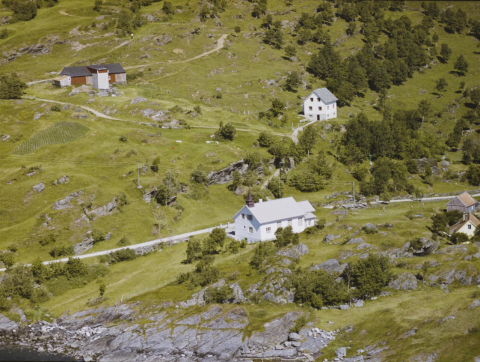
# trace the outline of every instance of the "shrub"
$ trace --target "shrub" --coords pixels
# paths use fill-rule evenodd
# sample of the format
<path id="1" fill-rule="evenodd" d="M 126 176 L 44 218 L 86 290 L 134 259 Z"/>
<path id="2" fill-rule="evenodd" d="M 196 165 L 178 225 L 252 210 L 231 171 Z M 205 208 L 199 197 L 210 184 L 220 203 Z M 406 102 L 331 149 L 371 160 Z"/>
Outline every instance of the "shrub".
<path id="1" fill-rule="evenodd" d="M 57 257 L 73 255 L 75 253 L 74 251 L 74 247 L 71 245 L 68 246 L 64 245 L 57 245 L 59 246 L 55 246 L 50 250 L 49 254 L 53 257 Z"/>
<path id="2" fill-rule="evenodd" d="M 241 30 L 240 26 L 235 26 L 234 30 L 235 30 L 236 33 L 240 33 L 241 31 Z"/>
<path id="3" fill-rule="evenodd" d="M 383 256 L 370 255 L 368 258 L 360 260 L 355 264 L 348 265 L 343 274 L 344 279 L 350 284 L 355 287 L 354 295 L 359 298 L 367 298 L 377 295 L 388 283 L 392 277 L 391 266 L 387 257 Z"/>
<path id="4" fill-rule="evenodd" d="M 276 237 L 275 244 L 278 248 L 286 246 L 290 244 L 294 244 L 295 245 L 299 243 L 299 238 L 298 234 L 294 233 L 293 234 L 293 230 L 291 226 L 286 226 L 288 227 L 284 228 L 281 227 L 276 230 L 275 235 Z"/>
<path id="5" fill-rule="evenodd" d="M 64 269 L 64 273 L 67 278 L 74 278 L 84 276 L 88 274 L 89 270 L 87 265 L 81 260 L 77 258 L 69 258 L 63 269 Z"/>
<path id="6" fill-rule="evenodd" d="M 289 185 L 293 187 L 302 192 L 315 192 L 324 189 L 324 184 L 320 177 L 314 173 L 310 171 L 304 170 L 297 170 L 292 172 L 290 177 L 288 181 Z"/>
<path id="7" fill-rule="evenodd" d="M 205 301 L 207 304 L 214 303 L 227 303 L 233 301 L 234 298 L 233 291 L 228 285 L 224 285 L 224 286 L 217 288 L 212 287 L 208 288 L 205 292 Z"/>
<path id="8" fill-rule="evenodd" d="M 131 245 L 130 241 L 129 240 L 126 236 L 123 236 L 116 245 L 121 247 Z"/>
<path id="9" fill-rule="evenodd" d="M 127 136 L 125 135 L 121 135 L 119 139 L 121 142 L 127 142 L 128 140 Z"/>
<path id="10" fill-rule="evenodd" d="M 23 90 L 29 87 L 20 79 L 16 73 L 12 73 L 10 74 L 4 74 L 0 75 L 0 99 L 18 99 L 22 97 L 24 93 Z"/>
<path id="11" fill-rule="evenodd" d="M 51 106 L 50 109 L 50 110 L 55 112 L 59 112 L 61 111 L 61 107 L 57 104 L 55 104 Z"/>
<path id="12" fill-rule="evenodd" d="M 44 286 L 42 285 L 38 288 L 34 289 L 30 298 L 32 302 L 37 303 L 42 303 L 48 301 L 50 298 L 50 293 L 48 289 Z"/>
<path id="13" fill-rule="evenodd" d="M 467 235 L 468 234 L 455 232 L 451 235 L 450 240 L 453 244 L 460 244 L 468 241 L 469 240 L 469 236 Z"/>
<path id="14" fill-rule="evenodd" d="M 135 72 L 131 72 L 127 73 L 127 81 L 131 81 L 136 80 L 136 79 L 144 76 L 144 73 L 141 71 L 133 71 Z"/>
<path id="15" fill-rule="evenodd" d="M 106 287 L 105 283 L 101 283 L 99 287 L 99 292 L 100 298 L 103 298 L 103 294 L 104 295 L 106 291 Z"/>
<path id="16" fill-rule="evenodd" d="M 239 252 L 240 246 L 240 241 L 234 240 L 232 240 L 229 244 L 227 248 L 228 252 L 232 254 L 236 254 Z"/>
<path id="17" fill-rule="evenodd" d="M 91 236 L 92 236 L 94 244 L 105 240 L 105 233 L 101 229 L 94 227 L 92 230 Z"/>
<path id="18" fill-rule="evenodd" d="M 19 247 L 17 244 L 13 243 L 8 246 L 8 250 L 14 253 L 18 251 Z"/>
<path id="19" fill-rule="evenodd" d="M 10 297 L 19 296 L 28 299 L 31 297 L 34 290 L 34 280 L 32 272 L 30 268 L 24 265 L 13 268 L 7 272 L 3 280 L 2 285 L 5 294 Z"/>
<path id="20" fill-rule="evenodd" d="M 217 137 L 224 140 L 233 140 L 236 136 L 236 129 L 234 125 L 230 123 L 223 125 L 223 122 L 220 122 L 219 128 L 215 135 Z"/>
<path id="21" fill-rule="evenodd" d="M 266 241 L 268 242 L 263 242 L 259 243 L 255 249 L 254 254 L 252 258 L 249 263 L 251 267 L 255 269 L 259 269 L 264 260 L 275 252 L 275 248 L 273 243 Z"/>
<path id="22" fill-rule="evenodd" d="M 137 256 L 134 250 L 130 249 L 123 249 L 110 253 L 111 261 L 111 263 L 116 263 L 124 261 L 134 260 Z"/>
<path id="23" fill-rule="evenodd" d="M 8 251 L 0 254 L 0 261 L 2 261 L 5 265 L 6 268 L 9 269 L 14 265 L 15 261 L 15 255 L 12 251 Z"/>
<path id="24" fill-rule="evenodd" d="M 261 132 L 257 140 L 258 143 L 260 147 L 269 147 L 274 143 L 275 139 L 273 135 L 269 133 L 265 132 Z"/>
<path id="25" fill-rule="evenodd" d="M 213 266 L 214 256 L 208 255 L 203 257 L 203 259 L 198 262 L 193 272 L 182 273 L 177 276 L 177 283 L 180 284 L 189 283 L 188 287 L 192 288 L 198 286 L 205 286 L 214 282 L 218 280 L 220 273 L 218 269 Z"/>
<path id="26" fill-rule="evenodd" d="M 57 242 L 56 241 L 56 236 L 53 234 L 49 234 L 47 235 L 42 237 L 39 241 L 39 243 L 43 246 L 45 246 L 51 243 Z"/>
<path id="27" fill-rule="evenodd" d="M 129 202 L 127 196 L 124 192 L 121 192 L 116 198 L 116 202 L 119 208 L 121 208 L 129 204 Z"/>
<path id="28" fill-rule="evenodd" d="M 0 39 L 6 39 L 8 37 L 8 33 L 7 29 L 3 29 L 0 33 Z"/>
<path id="29" fill-rule="evenodd" d="M 306 325 L 307 321 L 306 317 L 304 316 L 302 316 L 296 320 L 294 325 L 291 329 L 290 327 L 290 332 L 299 333 L 302 328 Z"/>
<path id="30" fill-rule="evenodd" d="M 195 170 L 190 175 L 194 183 L 198 184 L 202 184 L 206 186 L 207 186 L 209 182 L 209 178 L 208 178 L 203 166 L 200 163 Z"/>

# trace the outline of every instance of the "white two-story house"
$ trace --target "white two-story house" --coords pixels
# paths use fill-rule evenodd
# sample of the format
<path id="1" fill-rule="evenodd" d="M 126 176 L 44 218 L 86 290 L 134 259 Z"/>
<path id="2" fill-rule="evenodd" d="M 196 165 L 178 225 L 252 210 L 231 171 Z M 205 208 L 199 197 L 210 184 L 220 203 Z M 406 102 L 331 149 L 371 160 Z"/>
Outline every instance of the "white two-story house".
<path id="1" fill-rule="evenodd" d="M 260 241 L 274 240 L 276 230 L 281 227 L 291 226 L 295 233 L 303 232 L 306 228 L 314 225 L 316 218 L 313 213 L 315 210 L 311 204 L 307 201 L 296 202 L 292 197 L 285 198 L 255 203 L 249 193 L 245 206 L 234 215 L 235 231 L 235 240 L 242 240 L 246 239 L 248 243 L 252 243 Z"/>
<path id="2" fill-rule="evenodd" d="M 327 88 L 315 89 L 304 101 L 303 104 L 303 112 L 306 117 L 310 120 L 325 120 L 333 118 L 337 118 L 337 102 L 338 100 Z"/>

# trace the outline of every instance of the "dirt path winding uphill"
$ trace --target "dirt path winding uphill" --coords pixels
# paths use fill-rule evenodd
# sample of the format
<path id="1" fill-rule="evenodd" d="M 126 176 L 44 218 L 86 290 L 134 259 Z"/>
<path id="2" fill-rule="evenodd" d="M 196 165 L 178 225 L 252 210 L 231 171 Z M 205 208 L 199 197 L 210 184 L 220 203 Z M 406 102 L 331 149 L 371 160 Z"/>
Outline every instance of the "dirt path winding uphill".
<path id="1" fill-rule="evenodd" d="M 168 61 L 169 64 L 177 64 L 186 63 L 206 56 L 222 49 L 225 43 L 226 37 L 227 39 L 228 34 L 223 34 L 218 40 L 215 48 L 209 51 L 203 53 L 199 55 L 192 58 L 180 61 Z M 124 69 L 128 70 L 129 69 L 133 69 L 152 65 L 166 63 L 164 62 L 157 62 L 155 63 L 151 63 L 133 66 L 128 67 L 124 67 Z"/>

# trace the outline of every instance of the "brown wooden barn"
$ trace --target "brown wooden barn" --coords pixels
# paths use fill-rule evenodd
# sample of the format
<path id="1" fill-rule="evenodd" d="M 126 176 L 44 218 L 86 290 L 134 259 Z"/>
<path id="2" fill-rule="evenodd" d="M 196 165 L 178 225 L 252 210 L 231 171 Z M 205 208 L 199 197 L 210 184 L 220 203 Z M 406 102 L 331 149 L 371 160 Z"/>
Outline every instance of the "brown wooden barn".
<path id="1" fill-rule="evenodd" d="M 125 69 L 118 63 L 109 63 L 111 64 L 106 64 L 83 66 L 66 67 L 60 72 L 60 76 L 54 80 L 54 84 L 58 86 L 82 85 L 83 84 L 94 86 L 92 72 L 97 74 L 106 70 L 108 74 L 108 83 L 126 84 L 127 81 Z M 65 76 L 70 77 L 70 82 L 65 81 Z"/>
<path id="2" fill-rule="evenodd" d="M 455 210 L 459 211 L 463 213 L 470 213 L 476 211 L 479 205 L 479 203 L 466 192 L 462 193 L 454 198 L 446 205 L 447 211 L 451 211 Z"/>

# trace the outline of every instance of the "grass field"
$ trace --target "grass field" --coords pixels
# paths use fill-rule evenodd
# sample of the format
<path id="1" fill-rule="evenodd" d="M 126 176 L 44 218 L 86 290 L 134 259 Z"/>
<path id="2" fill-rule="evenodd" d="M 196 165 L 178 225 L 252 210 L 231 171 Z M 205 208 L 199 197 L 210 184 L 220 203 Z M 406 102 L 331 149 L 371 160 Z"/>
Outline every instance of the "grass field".
<path id="1" fill-rule="evenodd" d="M 134 244 L 228 222 L 245 201 L 222 185 L 210 186 L 203 196 L 197 197 L 190 192 L 178 194 L 177 208 L 145 203 L 136 183 L 138 165 L 143 191 L 158 186 L 168 172 L 177 174 L 181 184 L 190 185 L 190 173 L 200 164 L 208 171 L 222 169 L 253 151 L 270 158 L 265 149 L 255 148 L 254 143 L 261 131 L 270 131 L 280 137 L 291 134 L 291 127 L 299 124 L 302 99 L 313 89 L 325 86 L 325 82 L 312 77 L 306 70 L 310 57 L 320 46 L 316 44 L 298 45 L 290 28 L 284 28 L 285 45 L 295 44 L 298 62 L 287 60 L 284 50 L 277 50 L 262 42 L 262 20 L 251 17 L 252 3 L 245 1 L 228 2 L 227 10 L 220 14 L 221 26 L 210 19 L 204 24 L 198 20 L 199 1 L 171 0 L 182 9 L 168 22 L 162 20 L 162 2 L 140 9 L 141 15 L 151 15 L 160 20 L 145 23 L 135 31 L 133 40 L 118 35 L 111 29 L 103 30 L 100 25 L 110 20 L 114 3 L 109 1 L 101 13 L 93 11 L 94 1 L 64 0 L 50 8 L 40 9 L 36 18 L 28 22 L 3 25 L 10 37 L 0 40 L 0 51 L 7 57 L 28 46 L 41 43 L 52 49 L 48 54 L 24 54 L 9 62 L 0 63 L 0 73 L 17 72 L 25 82 L 54 78 L 64 66 L 119 62 L 130 72 L 144 72 L 137 79 L 117 88 L 116 97 L 90 96 L 86 91 L 72 92 L 72 87 L 58 89 L 47 83 L 32 84 L 26 91 L 27 98 L 20 100 L 0 100 L 0 251 L 15 243 L 19 248 L 15 255 L 18 263 L 52 259 L 49 252 L 52 245 L 40 246 L 38 239 L 53 232 L 59 244 L 78 244 L 94 226 L 112 234 L 111 239 L 94 245 L 91 252 L 114 248 L 124 235 Z M 419 354 L 438 353 L 438 361 L 469 361 L 478 354 L 478 319 L 468 307 L 475 287 L 452 286 L 449 293 L 422 285 L 417 291 L 393 291 L 391 296 L 367 302 L 365 307 L 347 310 L 309 311 L 318 328 L 340 329 L 353 324 L 353 332 L 344 332 L 326 351 L 325 358 L 333 358 L 336 347 L 350 346 L 349 355 L 357 349 L 383 341 L 390 345 L 389 361 L 414 361 Z M 361 235 L 378 252 L 400 247 L 416 236 L 430 237 L 430 215 L 444 207 L 445 202 L 424 203 L 424 218 L 407 218 L 412 212 L 421 212 L 419 203 L 380 205 L 338 216 L 321 206 L 333 192 L 351 191 L 354 180 L 348 167 L 334 159 L 334 143 L 341 133 L 328 130 L 323 141 L 323 125 L 317 124 L 318 141 L 312 155 L 324 150 L 333 167 L 333 175 L 324 190 L 306 194 L 285 185 L 281 194 L 312 202 L 317 208 L 316 217 L 326 219 L 327 227 L 318 235 L 300 237 L 311 251 L 299 261 L 299 266 L 305 267 L 354 252 L 348 261 L 359 259 L 360 253 L 344 243 L 356 229 L 368 222 L 375 224 L 393 223 L 393 229 L 380 229 L 388 234 Z M 478 41 L 472 36 L 447 33 L 437 21 L 434 27 L 441 43 L 447 43 L 453 51 L 450 61 L 445 64 L 435 59 L 400 86 L 389 88 L 387 104 L 396 109 L 414 109 L 422 99 L 431 101 L 435 116 L 428 117 L 422 128 L 443 141 L 453 129 L 455 122 L 472 107 L 457 91 L 462 80 L 471 88 L 480 86 Z M 99 283 L 107 284 L 105 305 L 113 305 L 121 300 L 138 301 L 157 307 L 161 302 L 186 300 L 195 291 L 175 284 L 176 275 L 193 267 L 181 263 L 185 256 L 186 244 L 178 244 L 132 261 L 111 265 L 109 275 L 78 289 L 73 289 L 42 304 L 54 316 L 86 308 L 87 302 L 97 296 Z M 237 269 L 240 273 L 239 282 L 243 289 L 261 277 L 249 269 L 253 246 L 236 255 L 220 254 L 215 263 L 225 276 Z M 406 257 L 394 271 L 416 273 L 420 264 L 429 260 L 443 263 L 429 272 L 438 273 L 454 264 L 457 269 L 480 268 L 478 259 L 468 263 L 459 255 L 434 254 L 420 260 Z M 371 90 L 339 110 L 337 122 L 342 125 L 361 110 L 372 120 L 380 120 L 382 115 L 375 106 L 379 95 Z M 363 47 L 363 34 L 346 37 L 347 23 L 340 18 L 325 28 L 344 58 Z M 313 13 L 319 1 L 299 0 L 289 7 L 283 0 L 269 0 L 268 5 L 275 20 L 296 21 L 303 12 Z M 418 174 L 408 180 L 427 194 L 455 192 L 477 188 L 460 181 L 424 183 Z M 258 112 L 268 110 L 274 97 L 286 102 L 288 122 L 282 127 L 272 127 L 258 120 Z M 261 328 L 262 323 L 299 306 L 290 305 L 283 307 L 264 302 L 246 307 L 249 313 L 265 309 L 265 317 L 256 320 L 249 329 Z M 110 214 L 93 220 L 84 220 L 85 211 L 105 205 L 122 193 L 126 195 L 129 203 Z M 158 128 L 137 123 L 144 122 L 162 125 L 141 114 L 144 110 L 165 111 L 169 122 L 174 119 L 191 126 L 181 129 Z M 208 143 L 221 121 L 232 123 L 239 129 L 233 142 Z M 421 22 L 420 1 L 409 1 L 404 12 L 386 12 L 386 18 L 395 19 L 406 14 L 416 25 Z M 286 73 L 293 70 L 299 71 L 308 88 L 290 92 L 283 89 Z M 439 6 L 461 8 L 472 18 L 479 18 L 480 8 L 476 2 L 440 1 Z M 462 77 L 453 71 L 453 62 L 462 53 L 470 65 L 467 75 Z M 462 152 L 449 151 L 450 169 L 458 173 L 467 169 L 461 162 Z M 228 34 L 226 45 L 219 51 L 192 61 L 184 61 L 213 49 L 222 34 Z M 68 209 L 53 210 L 54 203 L 80 190 Z M 435 82 L 442 77 L 450 84 L 442 95 L 436 95 Z M 326 234 L 342 235 L 338 245 L 321 243 Z M 69 103 L 59 112 L 51 111 L 52 104 L 41 99 Z M 82 105 L 120 120 L 97 117 L 83 110 Z M 398 340 L 399 336 L 413 327 L 419 328 L 414 338 Z M 148 168 L 158 155 L 161 159 L 158 174 Z M 155 37 L 171 36 L 171 42 L 160 46 Z M 44 182 L 45 190 L 37 194 L 32 187 Z M 455 319 L 441 324 L 437 321 L 453 314 Z M 68 176 L 70 182 L 53 184 L 62 176 Z M 473 137 L 479 142 L 478 126 L 473 125 Z M 192 112 L 196 106 L 201 106 L 201 114 L 193 117 Z M 146 102 L 130 103 L 136 97 L 146 97 Z M 8 15 L 7 9 L 0 9 L 0 17 Z M 240 26 L 241 32 L 235 35 L 234 26 Z"/>

